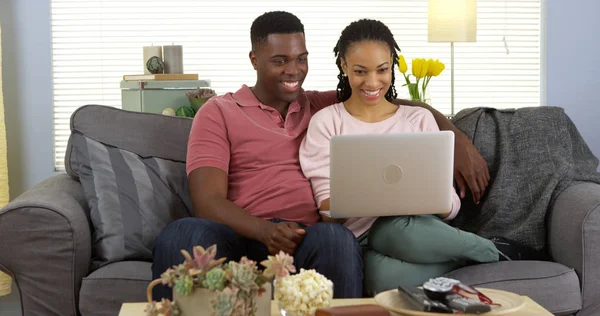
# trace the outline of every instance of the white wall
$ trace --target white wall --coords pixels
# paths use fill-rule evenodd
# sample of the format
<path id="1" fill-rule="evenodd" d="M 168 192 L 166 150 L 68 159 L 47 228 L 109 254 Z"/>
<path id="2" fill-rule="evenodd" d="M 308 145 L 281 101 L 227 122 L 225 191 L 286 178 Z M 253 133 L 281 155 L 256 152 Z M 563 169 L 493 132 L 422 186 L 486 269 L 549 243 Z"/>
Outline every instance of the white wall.
<path id="1" fill-rule="evenodd" d="M 53 147 L 51 68 L 50 9 L 48 0 L 0 0 L 0 18 L 3 27 L 4 83 L 5 106 L 8 143 L 8 155 L 11 196 L 13 198 L 40 181 L 54 174 L 53 167 Z M 600 38 L 593 33 L 600 31 L 600 22 L 596 15 L 600 10 L 600 0 L 553 0 L 547 2 L 547 96 L 547 105 L 563 106 L 573 120 L 596 155 L 600 157 L 600 134 L 597 127 L 600 123 L 600 97 L 596 90 L 600 88 L 600 63 L 594 61 L 600 58 Z"/>
<path id="2" fill-rule="evenodd" d="M 2 23 L 3 75 L 3 85 L 7 134 L 9 179 L 11 198 L 14 198 L 30 187 L 53 174 L 53 138 L 51 69 L 50 6 L 48 0 L 0 0 L 0 23 Z"/>
<path id="3" fill-rule="evenodd" d="M 559 106 L 563 107 L 574 122 L 596 156 L 600 156 L 600 37 L 598 33 L 600 29 L 600 20 L 598 16 L 600 9 L 600 0 L 547 0 L 547 21 L 546 25 L 547 37 L 547 105 Z"/>

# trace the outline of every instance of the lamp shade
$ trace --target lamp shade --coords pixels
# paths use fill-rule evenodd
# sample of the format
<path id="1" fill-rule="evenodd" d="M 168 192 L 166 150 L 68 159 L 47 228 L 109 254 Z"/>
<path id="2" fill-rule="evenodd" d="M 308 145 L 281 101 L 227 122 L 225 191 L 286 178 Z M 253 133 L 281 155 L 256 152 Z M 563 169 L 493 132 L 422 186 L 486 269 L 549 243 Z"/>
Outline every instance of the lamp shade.
<path id="1" fill-rule="evenodd" d="M 428 0 L 428 42 L 476 42 L 477 21 L 476 14 L 476 0 Z"/>

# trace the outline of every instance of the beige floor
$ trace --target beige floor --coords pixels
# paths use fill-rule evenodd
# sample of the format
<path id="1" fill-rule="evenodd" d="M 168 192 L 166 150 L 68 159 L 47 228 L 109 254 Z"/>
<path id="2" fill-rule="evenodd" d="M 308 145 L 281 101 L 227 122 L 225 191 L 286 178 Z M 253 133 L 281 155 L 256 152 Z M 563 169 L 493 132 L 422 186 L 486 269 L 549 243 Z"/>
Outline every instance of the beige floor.
<path id="1" fill-rule="evenodd" d="M 22 316 L 19 302 L 19 297 L 14 282 L 13 282 L 11 294 L 7 296 L 0 296 L 0 315 L 5 316 Z"/>

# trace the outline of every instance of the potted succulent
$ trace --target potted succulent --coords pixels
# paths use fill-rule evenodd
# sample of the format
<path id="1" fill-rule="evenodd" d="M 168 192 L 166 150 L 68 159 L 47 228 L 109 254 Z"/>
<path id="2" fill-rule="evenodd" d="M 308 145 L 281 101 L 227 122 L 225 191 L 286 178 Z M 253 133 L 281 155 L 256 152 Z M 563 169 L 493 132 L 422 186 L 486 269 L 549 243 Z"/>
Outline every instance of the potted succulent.
<path id="1" fill-rule="evenodd" d="M 207 100 L 216 95 L 215 91 L 213 89 L 205 88 L 200 88 L 196 90 L 191 92 L 186 93 L 187 96 L 189 100 L 190 106 L 193 110 L 195 114 L 199 109 Z"/>
<path id="2" fill-rule="evenodd" d="M 242 257 L 239 262 L 232 261 L 225 263 L 225 258 L 215 260 L 217 249 L 215 244 L 207 249 L 197 245 L 193 249 L 193 257 L 185 250 L 180 250 L 185 258 L 184 263 L 174 266 L 163 273 L 160 278 L 153 281 L 149 284 L 147 291 L 148 304 L 146 310 L 147 316 L 173 316 L 177 315 L 192 316 L 215 315 L 219 316 L 248 315 L 270 315 L 271 287 L 270 281 L 275 277 L 284 277 L 295 271 L 292 257 L 282 252 L 261 262 L 265 269 L 260 271 L 255 261 Z M 152 288 L 159 283 L 173 288 L 173 302 L 164 298 L 161 302 L 152 301 Z"/>

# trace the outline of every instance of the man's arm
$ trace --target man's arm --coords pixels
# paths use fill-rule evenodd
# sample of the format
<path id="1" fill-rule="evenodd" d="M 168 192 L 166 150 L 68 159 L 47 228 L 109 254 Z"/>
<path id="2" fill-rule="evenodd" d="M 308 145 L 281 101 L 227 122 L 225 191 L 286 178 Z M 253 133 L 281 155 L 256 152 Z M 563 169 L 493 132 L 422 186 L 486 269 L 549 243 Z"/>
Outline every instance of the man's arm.
<path id="1" fill-rule="evenodd" d="M 457 184 L 460 190 L 460 195 L 462 199 L 466 196 L 467 184 L 471 191 L 474 201 L 477 205 L 484 193 L 490 179 L 489 171 L 485 160 L 468 137 L 454 126 L 447 117 L 426 103 L 416 101 L 400 99 L 396 99 L 393 103 L 399 105 L 418 106 L 427 109 L 432 113 L 437 124 L 440 130 L 448 130 L 454 132 L 455 136 L 455 154 L 454 173 Z"/>
<path id="2" fill-rule="evenodd" d="M 322 109 L 326 107 L 340 102 L 341 101 L 337 98 L 337 94 L 336 90 L 331 90 L 329 91 L 306 91 L 306 96 L 310 103 L 311 108 L 313 109 L 313 113 L 315 113 Z"/>
<path id="3" fill-rule="evenodd" d="M 189 183 L 192 201 L 196 216 L 212 220 L 224 224 L 240 235 L 247 238 L 260 241 L 266 245 L 271 253 L 276 253 L 280 250 L 290 254 L 294 253 L 297 244 L 302 240 L 303 230 L 298 229 L 294 223 L 283 223 L 277 224 L 249 215 L 246 211 L 227 199 L 228 178 L 226 173 L 221 169 L 213 167 L 201 167 L 191 172 L 189 176 Z"/>
<path id="4" fill-rule="evenodd" d="M 225 171 L 218 168 L 212 167 L 201 167 L 191 172 L 189 176 L 189 187 L 196 217 L 204 218 L 225 224 L 237 233 L 244 237 L 255 240 L 260 240 L 263 232 L 269 229 L 272 223 L 250 215 L 246 211 L 227 199 L 228 177 Z"/>
<path id="5" fill-rule="evenodd" d="M 463 133 L 454 126 L 446 116 L 429 105 L 427 103 L 416 101 L 401 99 L 397 99 L 392 103 L 399 105 L 418 106 L 426 109 L 432 113 L 437 124 L 440 130 L 446 130 L 453 131 L 457 136 L 460 135 L 467 137 Z"/>

